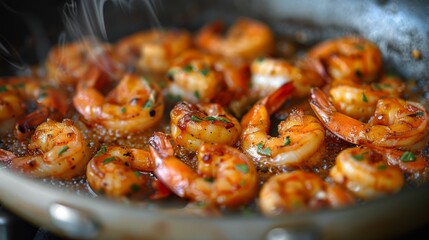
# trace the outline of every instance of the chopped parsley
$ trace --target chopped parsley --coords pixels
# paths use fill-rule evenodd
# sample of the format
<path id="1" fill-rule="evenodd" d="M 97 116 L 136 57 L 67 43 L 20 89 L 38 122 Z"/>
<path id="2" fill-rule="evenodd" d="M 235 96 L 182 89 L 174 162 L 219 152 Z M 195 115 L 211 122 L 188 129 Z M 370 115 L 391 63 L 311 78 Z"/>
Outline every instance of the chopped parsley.
<path id="1" fill-rule="evenodd" d="M 101 155 L 102 154 L 106 153 L 107 149 L 108 148 L 104 145 L 102 145 L 100 149 L 96 154 L 95 156 L 97 157 Z"/>
<path id="2" fill-rule="evenodd" d="M 58 156 L 62 155 L 62 154 L 68 150 L 70 148 L 67 146 L 65 146 L 62 148 L 61 149 L 58 153 Z"/>
<path id="3" fill-rule="evenodd" d="M 44 93 L 44 92 L 40 94 L 39 93 L 38 100 L 45 99 L 43 98 L 47 97 L 47 93 Z"/>
<path id="4" fill-rule="evenodd" d="M 200 70 L 200 72 L 203 76 L 207 76 L 209 72 L 209 69 L 205 68 L 205 69 Z"/>
<path id="5" fill-rule="evenodd" d="M 197 89 L 194 93 L 194 95 L 199 101 L 201 97 L 199 92 Z"/>
<path id="6" fill-rule="evenodd" d="M 107 158 L 103 160 L 103 164 L 106 164 L 115 160 L 115 157 L 110 157 L 108 158 Z"/>
<path id="7" fill-rule="evenodd" d="M 196 122 L 200 122 L 203 120 L 194 115 L 192 115 L 191 118 L 191 120 Z"/>
<path id="8" fill-rule="evenodd" d="M 264 57 L 258 57 L 256 60 L 256 62 L 260 63 L 264 61 Z"/>
<path id="9" fill-rule="evenodd" d="M 284 141 L 283 146 L 285 146 L 289 145 L 291 141 L 290 140 L 290 136 L 287 136 Z"/>
<path id="10" fill-rule="evenodd" d="M 179 95 L 174 95 L 169 93 L 166 95 L 166 99 L 171 102 L 178 102 L 182 100 L 182 97 Z"/>
<path id="11" fill-rule="evenodd" d="M 271 156 L 272 153 L 270 148 L 268 147 L 264 149 L 263 148 L 263 143 L 261 142 L 257 144 L 257 152 L 262 155 L 267 156 Z"/>
<path id="12" fill-rule="evenodd" d="M 242 188 L 243 187 L 246 185 L 246 181 L 245 180 L 241 180 L 239 184 Z"/>
<path id="13" fill-rule="evenodd" d="M 182 67 L 182 71 L 183 70 L 188 73 L 192 71 L 193 71 L 193 66 L 190 64 L 185 65 L 187 66 Z"/>
<path id="14" fill-rule="evenodd" d="M 363 154 L 352 154 L 352 158 L 357 161 L 362 161 L 364 158 Z"/>
<path id="15" fill-rule="evenodd" d="M 363 45 L 359 44 L 357 44 L 356 43 L 355 48 L 361 51 L 363 51 L 365 49 Z"/>
<path id="16" fill-rule="evenodd" d="M 143 106 L 143 108 L 152 108 L 154 106 L 154 102 L 150 99 L 148 99 Z"/>
<path id="17" fill-rule="evenodd" d="M 380 84 L 376 83 L 373 83 L 372 86 L 372 88 L 379 91 L 382 90 L 382 86 L 381 88 Z"/>
<path id="18" fill-rule="evenodd" d="M 249 166 L 248 168 L 247 164 L 235 164 L 235 169 L 236 169 L 241 172 L 244 173 L 248 173 L 249 171 Z"/>
<path id="19" fill-rule="evenodd" d="M 24 83 L 22 82 L 18 83 L 13 86 L 15 89 L 23 88 L 24 87 Z"/>
<path id="20" fill-rule="evenodd" d="M 416 156 L 411 152 L 408 151 L 404 152 L 400 159 L 403 162 L 412 162 L 416 160 Z"/>
<path id="21" fill-rule="evenodd" d="M 122 114 L 126 113 L 126 108 L 124 107 L 121 108 L 121 113 L 124 113 Z"/>
<path id="22" fill-rule="evenodd" d="M 207 182 L 212 183 L 214 182 L 214 178 L 212 177 L 206 177 L 203 179 Z"/>
<path id="23" fill-rule="evenodd" d="M 134 171 L 134 173 L 136 177 L 140 177 L 141 175 L 142 174 L 138 171 Z"/>
<path id="24" fill-rule="evenodd" d="M 366 97 L 365 93 L 362 93 L 362 101 L 366 103 L 368 102 L 367 95 Z"/>
<path id="25" fill-rule="evenodd" d="M 381 170 L 385 170 L 389 167 L 385 165 L 380 165 L 376 167 L 378 168 L 376 169 Z"/>
<path id="26" fill-rule="evenodd" d="M 4 86 L 0 86 L 0 94 L 2 92 L 6 92 L 7 90 L 7 86 L 3 85 Z"/>

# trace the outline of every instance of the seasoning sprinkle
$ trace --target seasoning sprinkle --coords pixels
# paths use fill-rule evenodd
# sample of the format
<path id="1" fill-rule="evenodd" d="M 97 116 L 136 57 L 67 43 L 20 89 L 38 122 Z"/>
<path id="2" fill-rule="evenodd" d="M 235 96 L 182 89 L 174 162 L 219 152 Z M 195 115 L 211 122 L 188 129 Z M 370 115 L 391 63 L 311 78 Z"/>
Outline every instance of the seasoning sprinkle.
<path id="1" fill-rule="evenodd" d="M 115 160 L 115 157 L 110 157 L 108 158 L 107 158 L 103 160 L 103 164 L 106 164 Z"/>
<path id="2" fill-rule="evenodd" d="M 39 94 L 38 99 L 40 100 L 46 97 L 47 97 L 47 93 L 46 93 L 42 92 L 44 93 Z"/>
<path id="3" fill-rule="evenodd" d="M 0 94 L 2 92 L 6 92 L 7 91 L 7 87 L 4 85 L 2 86 L 0 86 Z"/>
<path id="4" fill-rule="evenodd" d="M 67 145 L 65 146 L 58 152 L 58 156 L 60 156 L 61 155 L 69 149 L 69 148 Z"/>
<path id="5" fill-rule="evenodd" d="M 420 111 L 409 115 L 407 116 L 412 117 L 424 116 L 424 112 Z"/>
<path id="6" fill-rule="evenodd" d="M 249 172 L 249 168 L 248 168 L 247 164 L 235 164 L 235 168 L 239 171 L 243 173 L 247 173 Z"/>
<path id="7" fill-rule="evenodd" d="M 142 174 L 138 171 L 134 171 L 134 173 L 136 177 L 140 177 L 141 175 Z"/>
<path id="8" fill-rule="evenodd" d="M 206 177 L 205 179 L 204 177 L 204 181 L 211 183 L 215 182 L 214 181 L 214 178 L 210 177 Z"/>
<path id="9" fill-rule="evenodd" d="M 380 84 L 376 83 L 373 83 L 372 86 L 372 88 L 379 91 L 382 90 L 382 86 L 381 88 Z"/>
<path id="10" fill-rule="evenodd" d="M 400 159 L 403 162 L 412 162 L 416 160 L 416 158 L 414 154 L 411 152 L 407 151 L 405 152 L 404 152 Z"/>
<path id="11" fill-rule="evenodd" d="M 124 113 L 126 112 L 126 108 L 124 107 L 121 108 L 121 113 L 125 114 Z"/>
<path id="12" fill-rule="evenodd" d="M 153 101 L 150 99 L 148 99 L 143 106 L 143 108 L 152 108 L 154 105 Z"/>
<path id="13" fill-rule="evenodd" d="M 376 167 L 378 168 L 376 169 L 381 170 L 385 170 L 389 167 L 385 165 L 380 165 Z"/>

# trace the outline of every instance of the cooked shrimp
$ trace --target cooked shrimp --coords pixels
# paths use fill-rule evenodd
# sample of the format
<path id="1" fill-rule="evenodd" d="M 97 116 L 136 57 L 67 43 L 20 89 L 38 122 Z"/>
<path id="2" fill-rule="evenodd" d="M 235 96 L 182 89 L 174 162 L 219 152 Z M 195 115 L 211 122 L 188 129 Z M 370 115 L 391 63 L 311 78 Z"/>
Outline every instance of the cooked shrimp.
<path id="1" fill-rule="evenodd" d="M 174 156 L 173 148 L 166 135 L 158 132 L 153 135 L 150 140 L 151 145 L 150 148 L 151 155 L 156 164 L 155 175 L 177 195 L 183 198 L 187 198 L 193 201 L 207 203 L 210 205 L 222 206 L 230 208 L 235 208 L 247 203 L 253 199 L 257 192 L 258 186 L 258 176 L 251 160 L 237 149 L 221 144 L 204 143 L 198 150 L 198 168 L 196 172 L 184 163 Z"/>
<path id="2" fill-rule="evenodd" d="M 387 161 L 389 165 L 397 166 L 403 171 L 412 174 L 416 173 L 418 174 L 423 172 L 428 169 L 429 163 L 426 159 L 418 154 L 408 151 L 403 151 L 392 148 L 387 148 L 368 145 L 369 148 L 374 151 L 383 156 L 383 158 Z"/>
<path id="3" fill-rule="evenodd" d="M 229 114 L 218 104 L 209 104 L 211 103 L 194 105 L 186 102 L 179 102 L 170 113 L 171 125 L 171 134 L 177 144 L 186 148 L 192 151 L 196 151 L 204 142 L 215 143 L 220 143 L 228 145 L 234 145 L 240 136 L 241 128 L 240 124 L 235 117 Z"/>
<path id="4" fill-rule="evenodd" d="M 311 61 L 309 60 L 300 62 L 300 64 L 296 66 L 291 65 L 288 61 L 280 59 L 268 58 L 263 58 L 261 57 L 254 60 L 251 65 L 252 83 L 252 88 L 257 92 L 259 96 L 264 97 L 270 93 L 271 93 L 287 82 L 292 81 L 295 89 L 294 95 L 301 97 L 308 96 L 310 92 L 311 87 L 318 86 L 322 86 L 324 83 L 324 79 L 308 66 Z"/>
<path id="5" fill-rule="evenodd" d="M 382 69 L 382 54 L 375 44 L 364 38 L 356 36 L 349 36 L 326 41 L 319 44 L 312 48 L 308 53 L 308 57 L 314 59 L 319 60 L 325 67 L 325 72 L 321 75 L 327 75 L 332 79 L 353 79 L 359 82 L 371 82 L 378 78 Z"/>
<path id="6" fill-rule="evenodd" d="M 326 94 L 318 88 L 313 88 L 311 96 L 310 105 L 318 117 L 328 129 L 339 137 L 351 143 L 359 145 L 373 145 L 381 147 L 393 147 L 402 149 L 415 150 L 421 149 L 426 145 L 429 140 L 428 133 L 429 114 L 423 106 L 417 103 L 396 98 L 386 98 L 378 100 L 374 115 L 371 118 L 368 123 L 362 122 L 338 112 Z"/>
<path id="7" fill-rule="evenodd" d="M 172 65 L 168 70 L 167 75 L 170 81 L 168 87 L 170 94 L 182 97 L 180 98 L 191 103 L 207 102 L 211 102 L 217 95 L 222 90 L 226 87 L 222 73 L 214 68 L 217 60 L 217 58 L 211 55 L 200 52 L 196 50 L 188 50 L 179 55 L 174 61 Z"/>
<path id="8" fill-rule="evenodd" d="M 68 103 L 65 94 L 61 91 L 49 85 L 41 83 L 42 79 L 37 79 L 30 77 L 12 77 L 0 79 L 3 85 L 0 85 L 0 122 L 2 123 L 1 132 L 10 132 L 15 124 L 20 121 L 24 121 L 28 118 L 40 111 L 46 112 L 45 118 L 38 118 L 36 123 L 33 118 L 31 122 L 31 127 L 36 127 L 47 119 L 47 117 L 53 117 L 54 112 L 57 112 L 64 117 L 68 110 Z M 17 129 L 18 128 L 24 132 L 29 129 L 24 128 L 25 126 L 18 124 Z M 26 113 L 31 115 L 28 117 L 24 117 Z"/>
<path id="9" fill-rule="evenodd" d="M 47 78 L 58 85 L 75 86 L 95 64 L 107 74 L 111 74 L 113 76 L 119 75 L 122 70 L 117 59 L 114 55 L 112 47 L 108 44 L 88 41 L 90 39 L 86 39 L 79 42 L 73 42 L 53 47 L 50 51 L 46 61 L 46 70 Z"/>
<path id="10" fill-rule="evenodd" d="M 322 208 L 338 208 L 354 204 L 354 200 L 352 196 L 340 187 L 336 185 L 325 182 L 321 178 L 314 174 L 298 170 L 293 172 L 280 174 L 273 176 L 263 185 L 259 195 L 259 205 L 264 215 L 269 216 L 274 216 L 291 213 L 309 210 L 314 210 Z"/>
<path id="11" fill-rule="evenodd" d="M 367 200 L 395 193 L 401 190 L 404 183 L 404 178 L 400 169 L 396 166 L 389 165 L 387 161 L 384 160 L 382 155 L 377 154 L 369 149 L 361 147 L 344 149 L 336 158 L 335 166 L 330 170 L 330 177 L 336 182 L 343 185 L 354 194 L 359 197 Z"/>
<path id="12" fill-rule="evenodd" d="M 181 29 L 163 30 L 153 30 L 139 32 L 121 39 L 116 45 L 116 52 L 121 61 L 131 66 L 136 66 L 141 71 L 164 72 L 170 66 L 172 59 L 185 50 L 190 47 L 192 42 L 190 34 L 185 30 Z"/>
<path id="13" fill-rule="evenodd" d="M 303 110 L 296 110 L 292 111 L 288 118 L 280 123 L 278 127 L 279 137 L 273 137 L 268 134 L 270 127 L 270 116 L 285 100 L 291 92 L 291 82 L 260 101 L 243 117 L 242 122 L 243 131 L 241 135 L 241 148 L 250 156 L 258 162 L 265 162 L 272 165 L 293 167 L 306 166 L 313 166 L 319 162 L 323 154 L 325 131 L 321 123 L 315 117 L 308 115 L 304 115 Z"/>
<path id="14" fill-rule="evenodd" d="M 164 107 L 163 99 L 160 90 L 156 84 L 149 82 L 146 78 L 131 74 L 126 74 L 115 88 L 104 97 L 94 86 L 86 86 L 83 84 L 79 86 L 76 94 L 73 99 L 74 105 L 79 113 L 91 124 L 97 124 L 109 129 L 115 130 L 122 134 L 143 131 L 149 129 L 159 123 L 162 118 Z"/>
<path id="15" fill-rule="evenodd" d="M 80 130 L 75 126 L 71 120 L 66 119 L 61 122 L 56 122 L 49 119 L 37 127 L 28 145 L 28 156 L 20 157 L 15 156 L 10 158 L 10 167 L 21 171 L 26 174 L 36 177 L 51 177 L 61 179 L 70 179 L 82 175 L 90 158 L 90 151 L 84 138 Z"/>
<path id="16" fill-rule="evenodd" d="M 215 22 L 205 26 L 196 34 L 196 43 L 198 47 L 208 50 L 209 52 L 233 58 L 241 58 L 249 61 L 257 57 L 269 55 L 272 52 L 274 44 L 274 39 L 273 34 L 270 28 L 264 24 L 258 21 L 246 18 L 239 18 L 229 29 L 225 36 L 220 35 L 224 27 L 221 22 Z"/>
<path id="17" fill-rule="evenodd" d="M 102 146 L 98 153 L 89 161 L 86 172 L 87 179 L 90 186 L 94 192 L 115 198 L 130 197 L 139 193 L 144 193 L 147 188 L 147 177 L 143 175 L 139 171 L 155 171 L 155 162 L 151 159 L 149 151 L 118 146 Z"/>
<path id="18" fill-rule="evenodd" d="M 334 105 L 338 111 L 356 119 L 364 121 L 368 121 L 370 117 L 374 114 L 377 103 L 379 99 L 389 97 L 395 98 L 400 97 L 405 89 L 405 84 L 398 79 L 385 77 L 381 81 L 368 84 L 363 83 L 359 84 L 351 81 L 335 80 L 330 84 L 329 94 L 331 97 Z"/>

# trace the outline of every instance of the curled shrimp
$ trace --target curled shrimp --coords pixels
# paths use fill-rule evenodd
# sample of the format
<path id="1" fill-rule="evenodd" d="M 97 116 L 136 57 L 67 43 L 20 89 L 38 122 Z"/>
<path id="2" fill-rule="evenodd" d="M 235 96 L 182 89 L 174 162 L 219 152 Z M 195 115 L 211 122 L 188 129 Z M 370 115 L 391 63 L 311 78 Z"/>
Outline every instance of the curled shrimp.
<path id="1" fill-rule="evenodd" d="M 40 83 L 41 79 L 37 79 L 30 77 L 12 77 L 0 79 L 3 85 L 0 85 L 0 122 L 2 123 L 1 132 L 10 132 L 15 125 L 18 131 L 17 133 L 24 133 L 29 132 L 45 121 L 49 117 L 54 118 L 55 115 L 64 116 L 68 110 L 68 103 L 64 92 L 47 84 Z M 38 118 L 34 118 L 37 114 Z M 38 113 L 43 112 L 43 114 Z"/>
<path id="2" fill-rule="evenodd" d="M 240 124 L 236 118 L 225 111 L 221 105 L 212 103 L 194 105 L 186 102 L 179 102 L 170 113 L 171 125 L 171 134 L 176 143 L 192 151 L 196 151 L 204 142 L 215 143 L 220 143 L 228 145 L 234 145 L 240 136 L 241 128 Z"/>
<path id="3" fill-rule="evenodd" d="M 374 115 L 371 118 L 367 123 L 362 122 L 341 113 L 337 111 L 327 95 L 320 89 L 314 88 L 311 95 L 310 104 L 317 116 L 328 129 L 339 137 L 351 143 L 359 145 L 373 145 L 381 147 L 393 147 L 403 149 L 414 150 L 423 149 L 429 140 L 428 133 L 429 115 L 425 108 L 418 103 L 407 101 L 397 98 L 385 98 L 378 100 Z"/>
<path id="4" fill-rule="evenodd" d="M 236 208 L 251 201 L 257 193 L 258 185 L 258 176 L 251 160 L 237 149 L 221 144 L 204 143 L 198 150 L 198 168 L 196 172 L 183 162 L 174 156 L 173 148 L 166 135 L 158 132 L 153 135 L 150 140 L 151 145 L 150 148 L 151 155 L 156 164 L 155 175 L 178 196 L 190 199 L 196 202 L 203 202 L 211 205 L 228 207 L 229 208 Z"/>
<path id="5" fill-rule="evenodd" d="M 155 167 L 155 163 L 151 159 L 149 151 L 118 146 L 102 146 L 98 153 L 89 161 L 86 172 L 87 179 L 90 186 L 94 192 L 114 198 L 129 197 L 144 193 L 147 188 L 147 177 L 139 172 L 142 171 L 154 171 Z"/>
<path id="6" fill-rule="evenodd" d="M 274 37 L 270 28 L 261 22 L 247 18 L 240 18 L 231 26 L 225 36 L 220 35 L 224 27 L 221 22 L 215 22 L 205 26 L 196 34 L 196 45 L 201 48 L 213 53 L 228 57 L 236 58 L 237 57 L 247 60 L 251 60 L 260 56 L 266 56 L 272 52 L 274 44 Z"/>
<path id="7" fill-rule="evenodd" d="M 331 168 L 330 177 L 336 182 L 345 186 L 347 189 L 360 198 L 368 200 L 395 193 L 401 190 L 404 183 L 404 179 L 403 174 L 400 169 L 396 166 L 389 165 L 387 161 L 384 160 L 382 155 L 377 154 L 368 148 L 360 147 L 346 149 L 340 152 L 336 158 L 335 164 L 333 168 Z"/>
<path id="8" fill-rule="evenodd" d="M 162 95 L 158 86 L 145 78 L 132 74 L 126 74 L 116 87 L 105 96 L 96 88 L 91 85 L 87 86 L 83 84 L 78 87 L 77 92 L 73 99 L 74 106 L 81 115 L 91 124 L 97 124 L 109 129 L 115 130 L 122 134 L 144 131 L 156 125 L 162 118 L 164 107 Z"/>
<path id="9" fill-rule="evenodd" d="M 278 127 L 279 137 L 273 137 L 268 134 L 270 127 L 270 116 L 274 111 L 278 109 L 291 93 L 291 83 L 288 83 L 272 94 L 259 101 L 242 119 L 242 125 L 243 131 L 241 135 L 241 149 L 258 162 L 265 162 L 271 165 L 292 167 L 307 166 L 313 166 L 318 163 L 322 156 L 324 143 L 325 131 L 323 126 L 315 117 L 308 115 L 304 115 L 303 110 L 296 110 L 292 112 L 286 120 L 281 122 Z"/>
<path id="10" fill-rule="evenodd" d="M 335 80 L 330 84 L 329 94 L 335 107 L 338 111 L 356 119 L 364 121 L 368 121 L 370 117 L 374 114 L 377 103 L 379 99 L 389 97 L 395 98 L 400 97 L 405 89 L 405 84 L 397 78 L 384 77 L 378 82 L 374 82 L 370 84 L 359 84 L 351 81 Z"/>
<path id="11" fill-rule="evenodd" d="M 167 76 L 170 81 L 168 87 L 170 94 L 177 96 L 184 100 L 192 103 L 205 102 L 211 102 L 221 90 L 225 88 L 225 84 L 222 73 L 215 68 L 217 58 L 211 55 L 202 53 L 202 52 L 195 50 L 188 50 L 179 55 L 168 70 Z"/>
<path id="12" fill-rule="evenodd" d="M 369 82 L 373 81 L 379 77 L 382 67 L 382 54 L 376 45 L 363 37 L 353 36 L 339 38 L 325 41 L 312 48 L 308 53 L 308 57 L 320 61 L 325 68 L 322 74 L 324 76 L 328 75 L 332 79 L 353 79 L 359 82 Z"/>
<path id="13" fill-rule="evenodd" d="M 136 66 L 141 71 L 164 72 L 170 66 L 172 59 L 186 49 L 190 47 L 192 42 L 190 34 L 185 30 L 174 29 L 170 30 L 156 30 L 152 30 L 135 33 L 120 40 L 115 47 L 115 51 L 121 61 L 131 66 Z"/>
<path id="14" fill-rule="evenodd" d="M 104 72 L 115 76 L 120 74 L 121 70 L 122 70 L 114 53 L 111 45 L 105 43 L 101 43 L 95 40 L 90 42 L 90 39 L 84 39 L 83 41 L 67 43 L 52 48 L 49 53 L 45 64 L 46 68 L 47 79 L 51 80 L 61 86 L 76 86 L 78 83 L 94 65 L 99 67 Z"/>
<path id="15" fill-rule="evenodd" d="M 281 86 L 289 81 L 293 82 L 294 88 L 295 88 L 294 95 L 301 97 L 309 96 L 311 86 L 322 86 L 325 82 L 316 71 L 310 68 L 312 62 L 310 59 L 301 61 L 295 67 L 286 60 L 270 58 L 263 58 L 261 57 L 256 59 L 251 63 L 252 87 L 258 94 L 260 96 L 264 97 L 273 92 Z"/>
<path id="16" fill-rule="evenodd" d="M 322 208 L 339 208 L 354 204 L 354 199 L 349 193 L 337 185 L 328 183 L 324 181 L 317 175 L 298 170 L 293 172 L 284 173 L 270 177 L 267 182 L 263 185 L 259 195 L 259 205 L 264 215 L 269 216 L 274 216 L 291 213 L 310 210 L 314 210 Z"/>
<path id="17" fill-rule="evenodd" d="M 9 157 L 10 161 L 10 167 L 32 176 L 41 178 L 46 177 L 51 177 L 59 179 L 70 179 L 82 175 L 90 158 L 90 150 L 80 130 L 75 126 L 71 120 L 65 119 L 61 122 L 56 122 L 49 119 L 37 127 L 31 138 L 27 148 L 28 156 L 18 157 L 17 156 Z"/>

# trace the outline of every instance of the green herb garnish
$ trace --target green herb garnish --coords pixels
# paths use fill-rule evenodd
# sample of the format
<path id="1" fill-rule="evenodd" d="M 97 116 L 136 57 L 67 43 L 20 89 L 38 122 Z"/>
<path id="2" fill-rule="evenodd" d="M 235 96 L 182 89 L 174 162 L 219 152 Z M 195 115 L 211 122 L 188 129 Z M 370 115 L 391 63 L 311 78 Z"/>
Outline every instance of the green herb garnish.
<path id="1" fill-rule="evenodd" d="M 200 72 L 203 76 L 207 76 L 209 72 L 209 69 L 205 68 L 205 69 L 200 70 Z"/>
<path id="2" fill-rule="evenodd" d="M 248 168 L 247 164 L 235 164 L 235 168 L 239 171 L 243 173 L 248 173 L 249 171 L 249 166 Z"/>
<path id="3" fill-rule="evenodd" d="M 381 165 L 377 166 L 377 169 L 380 170 L 384 170 L 388 168 L 388 166 L 384 165 Z"/>
<path id="4" fill-rule="evenodd" d="M 199 91 L 196 90 L 194 93 L 194 95 L 199 101 L 200 99 L 200 95 Z"/>
<path id="5" fill-rule="evenodd" d="M 422 116 L 424 116 L 424 113 L 421 111 L 414 113 L 407 116 L 413 117 Z"/>
<path id="6" fill-rule="evenodd" d="M 64 146 L 58 153 L 58 157 L 59 156 L 61 155 L 65 152 L 70 148 L 68 146 Z"/>
<path id="7" fill-rule="evenodd" d="M 284 141 L 283 146 L 285 146 L 289 145 L 291 141 L 290 140 L 290 136 L 287 136 Z"/>
<path id="8" fill-rule="evenodd" d="M 41 93 L 40 95 L 39 93 L 38 100 L 44 99 L 43 98 L 47 97 L 47 93 Z"/>
<path id="9" fill-rule="evenodd" d="M 2 92 L 6 92 L 7 90 L 7 86 L 3 85 L 4 86 L 0 86 L 0 94 Z"/>
<path id="10" fill-rule="evenodd" d="M 142 174 L 138 171 L 134 171 L 134 173 L 136 177 L 140 177 L 141 175 Z"/>
<path id="11" fill-rule="evenodd" d="M 13 86 L 15 89 L 23 88 L 24 87 L 24 83 L 22 82 L 18 83 Z"/>
<path id="12" fill-rule="evenodd" d="M 379 85 L 381 84 L 375 83 L 372 84 L 373 89 L 378 90 L 378 91 L 382 90 L 382 87 Z"/>
<path id="13" fill-rule="evenodd" d="M 194 115 L 192 115 L 191 118 L 191 120 L 196 122 L 200 122 L 203 120 Z"/>
<path id="14" fill-rule="evenodd" d="M 368 102 L 368 100 L 365 94 L 366 93 L 362 93 L 362 101 L 366 103 Z"/>
<path id="15" fill-rule="evenodd" d="M 110 157 L 108 158 L 107 158 L 103 160 L 103 164 L 106 164 L 115 160 L 115 157 Z"/>
<path id="16" fill-rule="evenodd" d="M 188 73 L 192 71 L 193 71 L 193 66 L 190 64 L 187 65 L 183 67 L 182 66 L 182 70 L 183 70 Z"/>
<path id="17" fill-rule="evenodd" d="M 267 147 L 268 148 L 263 149 L 263 143 L 261 142 L 257 144 L 257 152 L 262 155 L 267 156 L 271 156 L 272 152 L 271 154 L 271 149 Z"/>
<path id="18" fill-rule="evenodd" d="M 243 187 L 246 185 L 246 181 L 245 180 L 241 180 L 239 184 L 242 188 Z"/>
<path id="19" fill-rule="evenodd" d="M 264 61 L 264 57 L 258 57 L 256 60 L 256 62 L 260 63 Z"/>
<path id="20" fill-rule="evenodd" d="M 404 152 L 400 159 L 403 162 L 412 162 L 416 160 L 416 156 L 411 152 L 408 151 Z"/>
<path id="21" fill-rule="evenodd" d="M 121 108 L 121 113 L 125 114 L 124 113 L 126 112 L 126 108 L 124 107 Z"/>
<path id="22" fill-rule="evenodd" d="M 356 43 L 355 48 L 361 51 L 363 51 L 365 49 L 363 45 L 359 44 L 357 44 Z"/>
<path id="23" fill-rule="evenodd" d="M 204 178 L 205 181 L 211 183 L 212 183 L 214 182 L 214 178 L 212 177 L 208 177 Z"/>
<path id="24" fill-rule="evenodd" d="M 356 155 L 354 154 L 353 153 L 352 158 L 357 161 L 362 161 L 364 158 L 363 154 L 358 154 Z"/>
<path id="25" fill-rule="evenodd" d="M 150 99 L 148 99 L 143 106 L 143 108 L 152 108 L 154 106 L 154 102 Z"/>
<path id="26" fill-rule="evenodd" d="M 102 154 L 103 154 L 107 151 L 107 147 L 104 145 L 102 145 L 100 149 L 96 154 L 95 156 L 97 157 L 101 155 Z"/>

